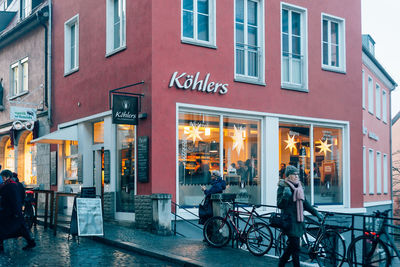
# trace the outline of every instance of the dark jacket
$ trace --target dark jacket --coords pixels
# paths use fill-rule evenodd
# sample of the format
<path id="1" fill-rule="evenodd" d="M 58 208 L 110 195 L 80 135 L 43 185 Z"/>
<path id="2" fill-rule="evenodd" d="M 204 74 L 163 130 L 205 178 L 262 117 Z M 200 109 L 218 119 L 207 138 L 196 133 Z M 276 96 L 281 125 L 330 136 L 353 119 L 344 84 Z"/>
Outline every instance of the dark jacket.
<path id="1" fill-rule="evenodd" d="M 277 199 L 277 207 L 282 210 L 282 214 L 288 214 L 291 222 L 288 230 L 284 231 L 287 236 L 300 237 L 304 234 L 305 226 L 304 222 L 297 222 L 297 211 L 296 204 L 293 200 L 293 191 L 285 181 L 284 179 L 280 179 L 278 184 Z M 311 205 L 307 200 L 304 200 L 303 205 L 304 210 L 308 211 L 315 216 L 318 216 L 318 211 L 314 208 Z M 290 196 L 284 194 L 285 188 L 289 188 L 291 192 Z"/>
<path id="2" fill-rule="evenodd" d="M 226 189 L 226 184 L 225 180 L 224 180 L 220 177 L 218 177 L 218 178 L 211 181 L 211 188 L 204 191 L 204 194 L 208 197 L 210 197 L 212 194 L 221 193 Z"/>
<path id="3" fill-rule="evenodd" d="M 13 236 L 18 235 L 18 232 L 24 224 L 24 219 L 22 213 L 22 201 L 20 192 L 17 183 L 9 180 L 5 182 L 5 185 L 0 188 L 1 203 L 0 218 L 0 240 L 6 239 Z"/>

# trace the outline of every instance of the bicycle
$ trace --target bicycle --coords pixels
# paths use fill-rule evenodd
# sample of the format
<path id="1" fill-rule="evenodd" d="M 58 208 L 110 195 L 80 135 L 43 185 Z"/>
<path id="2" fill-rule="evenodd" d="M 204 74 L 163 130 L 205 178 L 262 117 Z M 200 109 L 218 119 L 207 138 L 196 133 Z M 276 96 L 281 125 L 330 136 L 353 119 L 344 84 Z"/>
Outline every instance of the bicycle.
<path id="1" fill-rule="evenodd" d="M 225 217 L 215 216 L 207 220 L 204 226 L 203 231 L 204 238 L 208 244 L 214 247 L 221 247 L 226 245 L 231 239 L 240 241 L 242 244 L 246 244 L 248 250 L 254 255 L 261 256 L 268 252 L 272 246 L 273 238 L 272 233 L 268 225 L 262 222 L 255 222 L 256 217 L 260 217 L 256 210 L 260 206 L 253 206 L 251 211 L 246 210 L 244 211 L 236 211 L 230 207 Z M 238 225 L 240 221 L 245 222 L 245 226 L 242 231 Z M 247 221 L 240 216 L 248 216 Z M 234 222 L 236 218 L 238 222 Z"/>
<path id="2" fill-rule="evenodd" d="M 326 218 L 330 216 L 334 216 L 334 214 L 328 212 L 324 214 L 321 224 L 308 217 L 305 217 L 309 222 L 305 233 L 300 240 L 301 247 L 300 252 L 300 256 L 305 255 L 307 260 L 316 261 L 319 266 L 333 266 L 340 267 L 344 262 L 346 254 L 346 248 L 344 239 L 342 235 L 331 227 L 326 225 Z M 287 236 L 281 231 L 276 241 L 276 250 L 279 257 L 282 255 L 287 242 Z"/>
<path id="3" fill-rule="evenodd" d="M 34 197 L 34 192 L 29 190 L 30 191 L 26 191 L 26 195 L 24 201 L 24 205 L 23 214 L 26 224 L 28 227 L 28 229 L 31 229 L 35 221 L 35 207 L 36 201 Z"/>
<path id="4" fill-rule="evenodd" d="M 381 223 L 378 228 L 378 232 L 370 231 L 365 231 L 363 235 L 357 237 L 350 243 L 347 256 L 349 266 L 390 266 L 393 257 L 390 252 L 389 248 L 393 250 L 396 256 L 400 258 L 400 253 L 395 244 L 393 240 L 387 231 L 388 221 L 388 213 L 392 210 L 390 209 L 381 212 L 376 210 L 373 214 L 373 217 L 381 219 Z M 382 237 L 385 236 L 385 239 Z"/>

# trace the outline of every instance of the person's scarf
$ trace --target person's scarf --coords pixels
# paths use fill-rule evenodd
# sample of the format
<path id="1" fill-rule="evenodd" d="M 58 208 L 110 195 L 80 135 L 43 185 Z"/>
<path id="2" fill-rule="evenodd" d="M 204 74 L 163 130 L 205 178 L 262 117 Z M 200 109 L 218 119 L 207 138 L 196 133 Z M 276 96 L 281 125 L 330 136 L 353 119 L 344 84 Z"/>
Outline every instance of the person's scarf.
<path id="1" fill-rule="evenodd" d="M 293 191 L 293 201 L 296 202 L 297 214 L 297 220 L 298 222 L 302 222 L 304 221 L 303 208 L 303 201 L 305 200 L 304 191 L 302 186 L 300 182 L 297 183 L 297 184 L 292 181 L 291 181 L 286 178 L 285 181 L 291 188 Z"/>

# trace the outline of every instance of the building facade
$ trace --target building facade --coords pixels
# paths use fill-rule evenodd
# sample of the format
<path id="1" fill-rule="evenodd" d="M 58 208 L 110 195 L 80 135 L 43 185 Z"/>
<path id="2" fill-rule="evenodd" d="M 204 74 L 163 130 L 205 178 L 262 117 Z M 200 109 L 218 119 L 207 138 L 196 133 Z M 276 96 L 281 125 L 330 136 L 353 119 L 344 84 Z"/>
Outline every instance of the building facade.
<path id="1" fill-rule="evenodd" d="M 394 216 L 399 217 L 400 215 L 400 139 L 397 137 L 400 136 L 400 125 L 399 121 L 400 115 L 400 111 L 392 120 L 392 137 L 393 135 L 392 142 L 392 177 L 393 207 L 393 211 Z"/>
<path id="2" fill-rule="evenodd" d="M 48 72 L 49 68 L 48 47 L 49 32 L 48 28 L 49 12 L 47 1 L 31 0 L 27 1 L 9 0 L 0 1 L 0 16 L 1 20 L 0 31 L 0 102 L 0 163 L 2 167 L 18 173 L 20 181 L 29 187 L 39 187 L 49 189 L 50 181 L 50 149 L 48 144 L 32 144 L 31 140 L 39 136 L 48 133 L 50 129 L 48 114 Z"/>
<path id="3" fill-rule="evenodd" d="M 54 0 L 53 5 L 52 38 L 53 50 L 52 133 L 38 138 L 34 142 L 57 144 L 51 148 L 58 156 L 58 191 L 78 192 L 84 186 L 96 186 L 98 194 L 104 197 L 106 216 L 118 219 L 134 219 L 135 196 L 157 193 L 169 193 L 173 195 L 173 201 L 182 206 L 195 208 L 203 197 L 200 186 L 210 182 L 210 170 L 220 170 L 229 185 L 227 192 L 237 193 L 237 201 L 275 205 L 277 185 L 281 167 L 290 164 L 300 168 L 300 177 L 305 185 L 307 198 L 314 204 L 330 210 L 350 212 L 364 212 L 363 177 L 363 156 L 362 109 L 362 83 L 360 78 L 361 54 L 361 1 L 324 3 L 296 1 L 235 0 L 231 2 L 211 0 L 149 1 L 108 0 L 102 1 Z M 115 89 L 140 95 L 139 125 L 113 124 L 109 92 Z M 148 144 L 148 166 L 137 166 L 143 156 L 143 143 Z"/>
<path id="4" fill-rule="evenodd" d="M 363 119 L 363 185 L 364 205 L 367 209 L 374 210 L 378 207 L 383 208 L 391 208 L 392 202 L 391 153 L 391 105 L 390 96 L 392 91 L 396 88 L 397 84 L 375 58 L 375 42 L 370 35 L 363 35 L 362 40 L 362 58 L 363 62 L 362 69 L 362 84 L 363 92 L 362 97 Z"/>

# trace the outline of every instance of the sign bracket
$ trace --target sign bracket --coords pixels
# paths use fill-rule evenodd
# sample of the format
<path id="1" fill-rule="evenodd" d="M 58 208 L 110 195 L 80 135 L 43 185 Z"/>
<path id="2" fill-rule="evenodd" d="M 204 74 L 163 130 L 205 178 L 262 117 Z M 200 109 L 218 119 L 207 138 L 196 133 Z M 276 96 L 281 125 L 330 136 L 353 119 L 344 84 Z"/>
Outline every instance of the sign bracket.
<path id="1" fill-rule="evenodd" d="M 144 83 L 143 79 L 142 81 L 132 84 L 120 87 L 109 91 L 109 108 L 112 109 L 111 98 L 113 94 L 122 95 L 126 95 L 137 96 L 139 99 L 139 113 L 141 110 L 141 98 L 144 97 L 144 94 L 137 93 L 123 92 L 116 92 L 118 91 L 127 88 L 139 85 L 144 84 Z"/>

